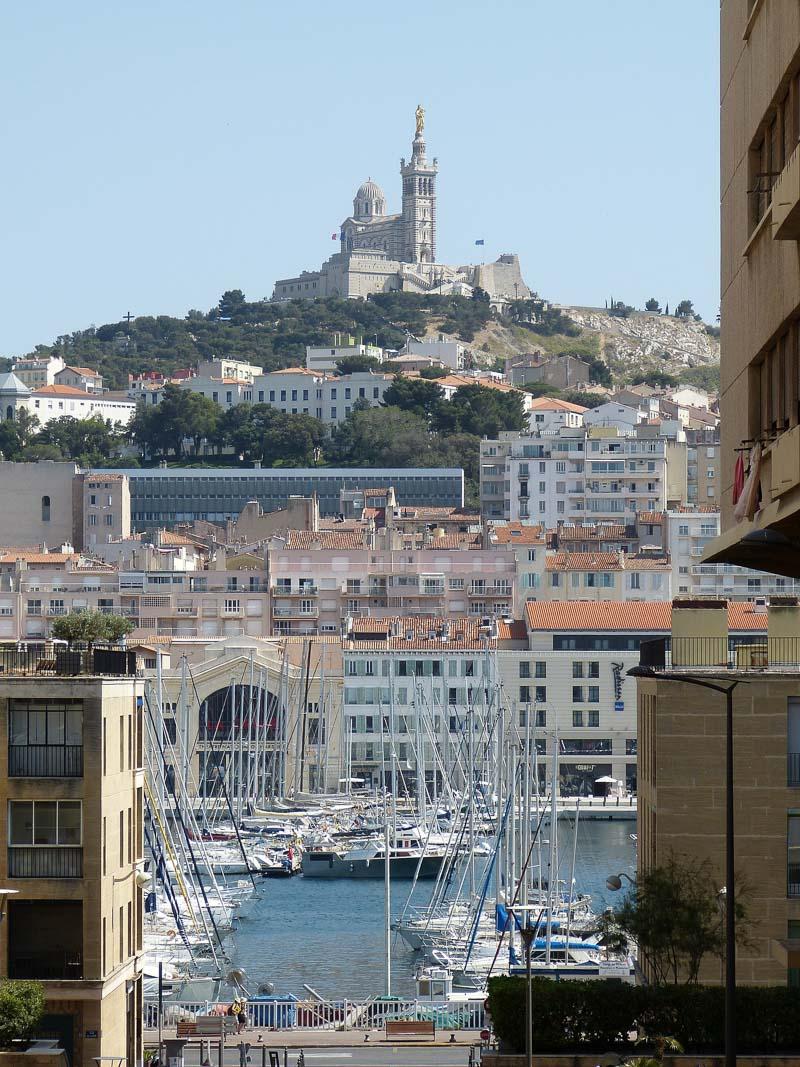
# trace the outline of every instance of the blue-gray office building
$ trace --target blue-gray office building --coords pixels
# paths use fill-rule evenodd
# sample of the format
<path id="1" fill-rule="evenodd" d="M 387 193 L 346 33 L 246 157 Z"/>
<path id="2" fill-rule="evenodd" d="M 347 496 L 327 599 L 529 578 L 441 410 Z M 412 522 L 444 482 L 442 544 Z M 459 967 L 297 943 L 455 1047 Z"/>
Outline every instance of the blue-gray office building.
<path id="1" fill-rule="evenodd" d="M 340 510 L 339 490 L 394 487 L 400 504 L 406 506 L 464 506 L 464 474 L 461 468 L 279 468 L 260 469 L 222 468 L 173 468 L 129 469 L 119 468 L 111 472 L 128 476 L 131 496 L 131 523 L 137 529 L 168 527 L 174 523 L 201 520 L 219 523 L 236 518 L 249 500 L 257 499 L 265 511 L 273 511 L 287 505 L 290 497 L 317 494 L 321 515 L 337 515 Z"/>

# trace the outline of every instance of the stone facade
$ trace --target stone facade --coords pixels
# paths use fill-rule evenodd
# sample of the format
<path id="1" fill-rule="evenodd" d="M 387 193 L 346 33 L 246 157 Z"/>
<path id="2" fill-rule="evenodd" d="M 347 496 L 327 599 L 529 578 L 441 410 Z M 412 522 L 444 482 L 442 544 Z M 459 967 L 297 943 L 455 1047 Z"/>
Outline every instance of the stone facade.
<path id="1" fill-rule="evenodd" d="M 436 263 L 437 186 L 438 160 L 428 161 L 422 127 L 418 122 L 410 160 L 401 159 L 402 209 L 399 214 L 386 214 L 386 199 L 380 187 L 370 179 L 360 185 L 353 202 L 353 213 L 342 222 L 339 235 L 340 251 L 329 258 L 318 271 L 302 272 L 299 276 L 277 280 L 272 300 L 309 299 L 331 296 L 365 300 L 370 294 L 400 290 L 422 293 L 470 295 L 474 287 L 481 287 L 495 300 L 529 298 L 530 292 L 522 277 L 518 256 L 504 253 L 495 263 L 457 266 Z"/>

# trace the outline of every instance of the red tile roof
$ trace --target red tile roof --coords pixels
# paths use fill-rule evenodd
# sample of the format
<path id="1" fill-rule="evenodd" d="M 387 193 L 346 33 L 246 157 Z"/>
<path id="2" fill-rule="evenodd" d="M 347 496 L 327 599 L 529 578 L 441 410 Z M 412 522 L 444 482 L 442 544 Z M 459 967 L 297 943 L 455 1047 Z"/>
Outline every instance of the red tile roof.
<path id="1" fill-rule="evenodd" d="M 640 512 L 637 516 L 637 520 L 642 523 L 654 525 L 662 524 L 664 516 L 662 512 Z"/>
<path id="2" fill-rule="evenodd" d="M 44 386 L 38 389 L 34 390 L 33 396 L 56 396 L 82 398 L 86 399 L 88 398 L 97 399 L 97 394 L 91 394 L 85 391 L 71 386 L 59 385 L 52 384 Z"/>
<path id="3" fill-rule="evenodd" d="M 496 525 L 491 527 L 491 537 L 494 542 L 500 544 L 543 544 L 545 540 L 545 528 L 541 525 L 527 525 L 519 523 L 508 523 L 504 525 Z"/>
<path id="4" fill-rule="evenodd" d="M 332 549 L 354 549 L 365 548 L 361 531 L 337 531 L 321 530 L 316 533 L 309 531 L 289 530 L 286 546 L 287 550 Z"/>
<path id="5" fill-rule="evenodd" d="M 550 601 L 537 601 L 526 604 L 526 612 L 529 630 L 614 631 L 641 633 L 660 632 L 668 633 L 671 628 L 672 603 L 668 601 Z M 753 604 L 742 602 L 728 602 L 728 630 L 767 630 L 767 612 L 755 612 Z"/>
<path id="6" fill-rule="evenodd" d="M 545 570 L 550 571 L 621 571 L 623 567 L 618 554 L 613 552 L 557 552 L 547 557 Z"/>
<path id="7" fill-rule="evenodd" d="M 604 525 L 562 525 L 552 532 L 558 535 L 560 541 L 578 541 L 601 540 L 607 541 L 633 539 L 628 536 L 624 525 Z"/>
<path id="8" fill-rule="evenodd" d="M 559 410 L 582 414 L 590 409 L 585 407 L 565 401 L 561 399 L 550 397 L 542 396 L 534 399 L 531 403 L 530 407 L 532 411 L 543 410 Z"/>

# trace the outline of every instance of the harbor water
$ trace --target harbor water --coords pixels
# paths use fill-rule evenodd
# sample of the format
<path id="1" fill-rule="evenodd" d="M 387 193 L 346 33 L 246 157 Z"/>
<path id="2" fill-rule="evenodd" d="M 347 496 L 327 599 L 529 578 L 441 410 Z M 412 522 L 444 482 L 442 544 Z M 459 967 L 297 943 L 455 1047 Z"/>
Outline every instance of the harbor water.
<path id="1" fill-rule="evenodd" d="M 382 880 L 298 878 L 267 881 L 255 908 L 240 924 L 233 936 L 232 960 L 247 972 L 251 989 L 263 982 L 273 982 L 277 994 L 306 995 L 306 984 L 328 999 L 358 999 L 385 993 L 384 885 Z M 590 893 L 596 912 L 615 904 L 619 895 L 606 890 L 606 876 L 623 872 L 633 877 L 635 870 L 635 821 L 586 821 L 579 824 L 575 874 L 577 892 Z M 392 994 L 414 994 L 413 971 L 417 957 L 400 938 L 393 935 Z M 559 827 L 560 878 L 569 880 L 573 835 L 571 821 L 562 820 Z M 403 911 L 411 881 L 392 880 L 392 913 L 395 918 Z M 414 894 L 414 904 L 422 906 L 428 901 L 434 882 L 419 883 Z"/>

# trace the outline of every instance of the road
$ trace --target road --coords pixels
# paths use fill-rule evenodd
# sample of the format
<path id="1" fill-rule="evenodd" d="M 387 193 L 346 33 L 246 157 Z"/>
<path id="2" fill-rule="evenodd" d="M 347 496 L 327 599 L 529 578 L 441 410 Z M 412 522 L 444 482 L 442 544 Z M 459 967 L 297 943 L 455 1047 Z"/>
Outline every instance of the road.
<path id="1" fill-rule="evenodd" d="M 356 1046 L 303 1050 L 305 1067 L 403 1067 L 468 1067 L 470 1060 L 470 1047 L 464 1044 L 458 1045 L 439 1044 L 423 1047 L 412 1045 L 392 1044 L 371 1045 L 363 1044 Z M 270 1067 L 269 1049 L 256 1044 L 251 1046 L 249 1054 L 249 1067 Z M 225 1051 L 224 1067 L 239 1067 L 241 1062 L 238 1044 L 227 1044 Z M 200 1067 L 201 1061 L 198 1047 L 194 1045 L 185 1049 L 185 1067 Z M 293 1048 L 288 1050 L 286 1061 L 287 1067 L 298 1067 L 300 1050 Z M 210 1060 L 212 1067 L 218 1067 L 218 1053 L 215 1045 Z M 284 1067 L 283 1048 L 273 1049 L 278 1052 L 278 1067 Z"/>

